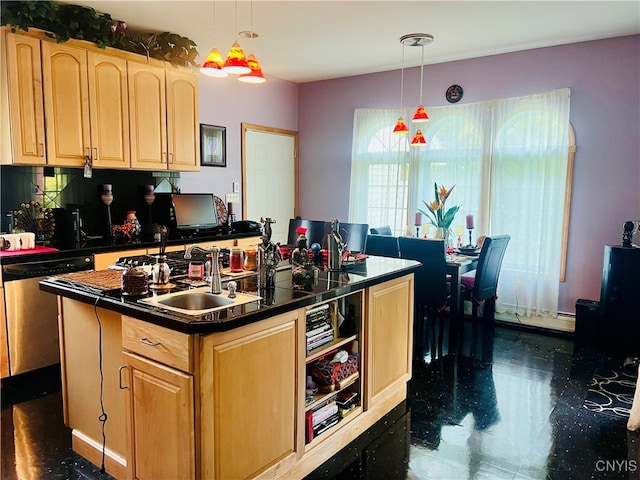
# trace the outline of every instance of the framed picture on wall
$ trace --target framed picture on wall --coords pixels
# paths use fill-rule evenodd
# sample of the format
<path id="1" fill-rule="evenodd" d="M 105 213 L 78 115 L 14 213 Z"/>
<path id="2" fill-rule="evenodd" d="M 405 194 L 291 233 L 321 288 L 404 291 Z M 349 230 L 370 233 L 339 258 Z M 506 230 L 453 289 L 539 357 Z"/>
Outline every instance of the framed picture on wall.
<path id="1" fill-rule="evenodd" d="M 200 124 L 201 146 L 201 166 L 208 166 L 226 167 L 226 127 L 216 126 L 212 125 Z"/>

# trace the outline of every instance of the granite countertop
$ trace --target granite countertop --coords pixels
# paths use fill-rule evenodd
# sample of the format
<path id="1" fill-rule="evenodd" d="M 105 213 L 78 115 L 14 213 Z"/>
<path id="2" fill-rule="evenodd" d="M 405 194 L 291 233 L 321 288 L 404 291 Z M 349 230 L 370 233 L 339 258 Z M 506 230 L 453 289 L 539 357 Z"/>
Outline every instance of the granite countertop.
<path id="1" fill-rule="evenodd" d="M 157 242 L 131 242 L 133 243 L 95 246 L 72 249 L 60 250 L 42 247 L 30 250 L 6 251 L 0 252 L 0 264 L 4 265 L 8 265 L 16 263 L 46 261 L 63 259 L 117 251 L 125 252 L 128 250 L 132 250 L 144 248 L 151 249 L 160 247 Z M 176 239 L 167 241 L 167 246 L 182 245 L 220 240 L 229 240 L 260 236 L 260 232 L 253 232 L 249 233 L 241 233 L 225 234 L 210 236 L 204 236 L 196 238 Z"/>
<path id="2" fill-rule="evenodd" d="M 238 292 L 249 293 L 261 296 L 259 300 L 204 315 L 185 315 L 140 302 L 137 300 L 150 296 L 163 294 L 168 292 L 155 293 L 151 291 L 143 297 L 122 295 L 120 289 L 104 290 L 93 288 L 58 277 L 50 277 L 39 282 L 41 290 L 130 316 L 188 334 L 221 332 L 303 307 L 311 305 L 357 291 L 413 272 L 421 264 L 412 260 L 371 256 L 365 260 L 349 267 L 346 271 L 334 272 L 319 269 L 317 280 L 305 288 L 297 288 L 292 285 L 292 270 L 284 263 L 276 274 L 275 288 L 267 289 L 259 283 L 256 273 L 241 278 L 223 277 L 223 290 L 230 279 L 238 283 Z M 189 289 L 187 285 L 177 289 Z"/>

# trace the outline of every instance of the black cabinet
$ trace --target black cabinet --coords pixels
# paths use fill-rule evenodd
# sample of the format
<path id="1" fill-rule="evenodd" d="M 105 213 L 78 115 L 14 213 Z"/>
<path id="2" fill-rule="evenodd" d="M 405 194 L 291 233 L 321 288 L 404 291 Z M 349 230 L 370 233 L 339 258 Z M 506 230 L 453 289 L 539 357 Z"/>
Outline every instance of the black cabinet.
<path id="1" fill-rule="evenodd" d="M 640 248 L 632 247 L 611 246 L 607 245 L 604 250 L 604 255 L 600 304 L 600 326 L 599 330 L 606 347 L 613 352 L 625 355 L 640 355 Z"/>

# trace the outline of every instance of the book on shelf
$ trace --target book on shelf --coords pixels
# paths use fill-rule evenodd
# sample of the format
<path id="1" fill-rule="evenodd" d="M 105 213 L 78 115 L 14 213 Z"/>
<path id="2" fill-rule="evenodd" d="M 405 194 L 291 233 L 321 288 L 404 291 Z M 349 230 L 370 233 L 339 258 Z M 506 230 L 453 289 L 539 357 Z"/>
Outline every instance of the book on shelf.
<path id="1" fill-rule="evenodd" d="M 333 342 L 334 338 L 333 335 L 327 337 L 312 343 L 308 343 L 307 346 L 307 350 L 312 350 L 321 346 L 325 344 Z"/>
<path id="2" fill-rule="evenodd" d="M 313 427 L 313 435 L 315 436 L 319 435 L 327 430 L 332 427 L 339 423 L 342 418 L 339 413 L 336 413 L 331 416 L 319 424 Z"/>
<path id="3" fill-rule="evenodd" d="M 328 337 L 334 338 L 335 336 L 333 329 L 331 329 L 316 334 L 307 338 L 306 341 L 307 344 L 311 344 Z"/>
<path id="4" fill-rule="evenodd" d="M 329 304 L 325 304 L 307 311 L 306 314 L 306 319 L 307 323 L 312 323 L 317 320 L 326 319 L 330 317 Z"/>
<path id="5" fill-rule="evenodd" d="M 306 319 L 306 330 L 309 331 L 314 329 L 324 324 L 331 324 L 331 317 L 330 312 L 327 308 L 325 311 L 319 312 L 311 315 L 307 314 Z"/>
<path id="6" fill-rule="evenodd" d="M 336 401 L 339 408 L 349 408 L 354 405 L 355 405 L 358 399 L 358 393 L 350 391 L 342 391 L 337 394 Z"/>
<path id="7" fill-rule="evenodd" d="M 314 436 L 313 423 L 312 412 L 308 410 L 305 414 L 306 429 L 306 442 L 309 443 L 313 440 Z"/>
<path id="8" fill-rule="evenodd" d="M 324 322 L 315 328 L 311 330 L 307 330 L 306 335 L 307 339 L 314 336 L 327 331 L 333 329 L 332 325 L 329 323 Z"/>
<path id="9" fill-rule="evenodd" d="M 312 411 L 312 424 L 314 427 L 316 426 L 338 412 L 338 404 L 334 401 L 325 406 L 316 411 Z"/>
<path id="10" fill-rule="evenodd" d="M 326 303 L 307 310 L 306 315 L 307 317 L 323 313 L 329 310 L 329 303 Z"/>

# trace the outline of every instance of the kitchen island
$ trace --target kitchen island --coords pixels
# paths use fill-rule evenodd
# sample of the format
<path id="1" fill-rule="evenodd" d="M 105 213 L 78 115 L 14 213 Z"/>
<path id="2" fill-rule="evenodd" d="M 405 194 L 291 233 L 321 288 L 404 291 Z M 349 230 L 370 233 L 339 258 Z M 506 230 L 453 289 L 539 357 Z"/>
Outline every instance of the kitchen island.
<path id="1" fill-rule="evenodd" d="M 237 279 L 238 292 L 255 295 L 257 300 L 206 314 L 190 315 L 142 302 L 140 297 L 122 295 L 118 289 L 102 290 L 55 276 L 40 282 L 40 289 L 58 295 L 64 415 L 66 425 L 72 429 L 73 450 L 118 478 L 159 479 L 301 478 L 341 449 L 406 398 L 406 384 L 411 376 L 413 313 L 413 271 L 419 264 L 410 260 L 370 257 L 349 272 L 320 271 L 313 283 L 301 288 L 293 285 L 290 268 L 278 271 L 274 288 L 264 289 L 255 274 Z M 346 351 L 356 370 L 310 395 L 305 383 L 321 361 L 329 361 L 340 350 Z M 339 394 L 354 399 L 327 428 L 315 423 L 317 412 L 336 401 Z M 330 339 L 316 347 L 308 341 L 308 332 L 319 311 L 326 312 Z"/>

